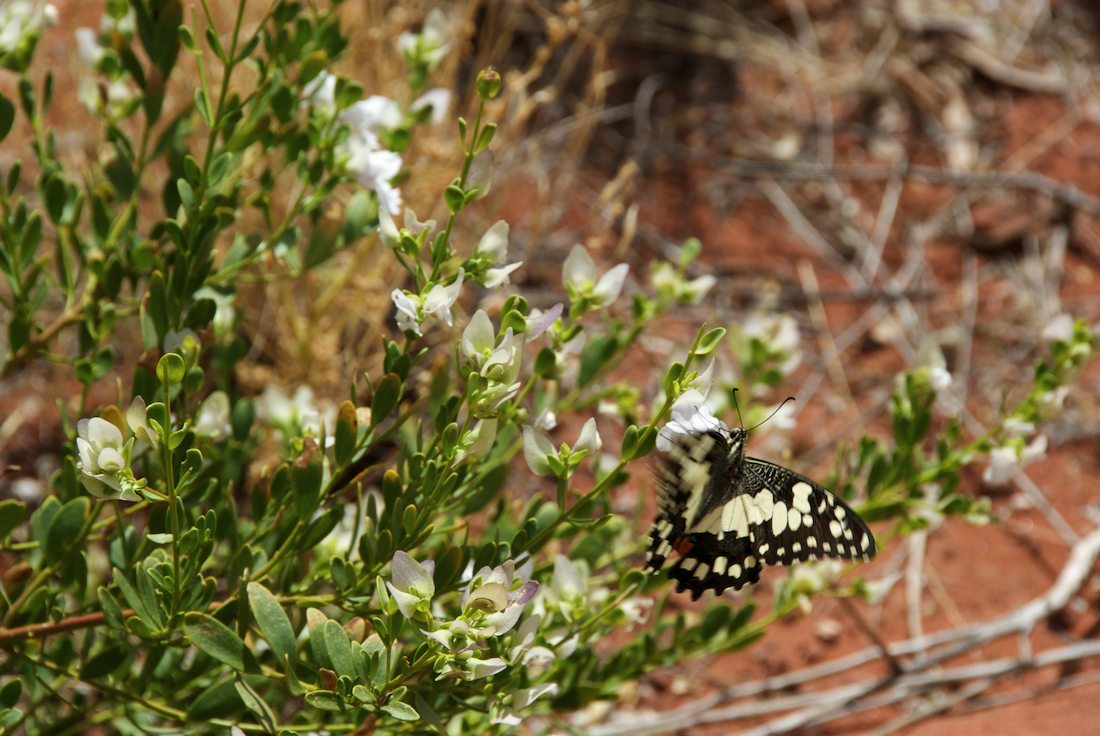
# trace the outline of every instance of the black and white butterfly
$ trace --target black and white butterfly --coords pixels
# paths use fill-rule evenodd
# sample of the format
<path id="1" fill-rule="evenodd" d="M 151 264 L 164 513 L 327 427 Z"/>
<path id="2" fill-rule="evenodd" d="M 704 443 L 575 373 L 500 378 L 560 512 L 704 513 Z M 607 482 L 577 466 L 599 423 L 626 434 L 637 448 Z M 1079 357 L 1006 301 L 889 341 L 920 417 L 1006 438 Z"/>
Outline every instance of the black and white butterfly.
<path id="1" fill-rule="evenodd" d="M 728 428 L 716 421 L 706 429 L 693 428 L 666 435 L 667 457 L 657 471 L 659 513 L 650 531 L 651 542 L 646 561 L 647 569 L 658 572 L 674 552 L 678 554 L 667 575 L 677 582 L 677 591 L 688 590 L 696 600 L 708 589 L 718 594 L 731 587 L 737 589 L 759 580 L 763 564 L 783 564 L 825 557 L 868 560 L 876 554 L 875 539 L 863 520 L 841 500 L 815 482 L 781 466 L 745 455 L 746 430 Z"/>

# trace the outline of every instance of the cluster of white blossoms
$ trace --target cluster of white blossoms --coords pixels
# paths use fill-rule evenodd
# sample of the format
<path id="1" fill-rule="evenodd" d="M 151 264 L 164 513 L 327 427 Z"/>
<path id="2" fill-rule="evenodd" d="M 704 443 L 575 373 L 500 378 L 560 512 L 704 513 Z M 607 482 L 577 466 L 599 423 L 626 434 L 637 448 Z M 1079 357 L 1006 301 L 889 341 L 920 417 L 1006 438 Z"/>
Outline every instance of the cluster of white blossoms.
<path id="1" fill-rule="evenodd" d="M 0 60 L 4 60 L 8 55 L 26 49 L 28 56 L 30 49 L 47 26 L 57 25 L 59 17 L 57 7 L 51 3 L 37 3 L 30 0 L 4 0 L 0 5 Z"/>
<path id="2" fill-rule="evenodd" d="M 607 589 L 590 589 L 585 565 L 558 554 L 549 587 L 530 579 L 532 568 L 530 560 L 518 568 L 511 559 L 494 568 L 484 567 L 469 576 L 459 602 L 459 615 L 449 619 L 434 599 L 436 593 L 433 561 L 418 562 L 403 551 L 396 552 L 391 563 L 391 578 L 385 585 L 399 613 L 418 624 L 438 656 L 434 669 L 437 679 L 452 678 L 475 680 L 515 668 L 523 668 L 532 686 L 498 693 L 491 705 L 492 723 L 518 725 L 534 700 L 558 692 L 557 683 L 540 681 L 555 660 L 570 658 L 581 643 L 575 625 L 601 606 L 610 594 Z M 619 602 L 617 606 L 630 625 L 643 623 L 652 607 L 652 599 L 637 595 Z"/>
<path id="3" fill-rule="evenodd" d="M 401 212 L 402 200 L 400 190 L 390 182 L 402 169 L 402 161 L 400 154 L 384 147 L 380 140 L 388 133 L 401 127 L 405 122 L 405 115 L 395 101 L 380 95 L 372 95 L 337 112 L 336 89 L 338 79 L 327 71 L 321 71 L 304 89 L 306 101 L 321 115 L 336 118 L 349 127 L 349 135 L 341 145 L 347 171 L 353 175 L 360 185 L 376 194 L 380 208 L 393 216 Z M 410 112 L 415 113 L 426 107 L 432 107 L 431 120 L 441 120 L 446 116 L 450 103 L 450 92 L 445 89 L 435 89 L 426 93 L 411 104 Z"/>
<path id="4" fill-rule="evenodd" d="M 329 402 L 316 400 L 312 389 L 307 386 L 299 386 L 290 398 L 276 386 L 268 385 L 262 395 L 255 400 L 256 416 L 262 421 L 280 430 L 286 437 L 301 437 L 308 436 L 318 440 L 325 433 L 325 445 L 330 446 L 334 440 L 334 432 L 337 413 L 336 407 Z"/>
<path id="5" fill-rule="evenodd" d="M 117 416 L 116 421 L 122 420 L 122 426 L 102 417 L 84 418 L 77 423 L 77 452 L 76 467 L 83 485 L 90 494 L 98 498 L 139 501 L 146 486 L 146 480 L 135 478 L 131 463 L 132 457 L 146 447 L 156 449 L 159 445 L 158 436 L 149 425 L 146 405 L 142 397 L 136 396 L 123 417 Z"/>
<path id="6" fill-rule="evenodd" d="M 91 77 L 81 78 L 76 98 L 90 111 L 115 119 L 123 117 L 136 109 L 139 100 L 138 91 L 131 78 L 123 70 L 120 64 L 107 65 L 104 61 L 112 56 L 116 37 L 129 40 L 136 34 L 136 18 L 133 9 L 129 8 L 125 14 L 117 18 L 108 13 L 102 14 L 99 30 L 87 27 L 78 27 L 74 32 L 77 56 L 92 69 L 106 73 L 109 81 L 101 85 L 98 80 Z"/>

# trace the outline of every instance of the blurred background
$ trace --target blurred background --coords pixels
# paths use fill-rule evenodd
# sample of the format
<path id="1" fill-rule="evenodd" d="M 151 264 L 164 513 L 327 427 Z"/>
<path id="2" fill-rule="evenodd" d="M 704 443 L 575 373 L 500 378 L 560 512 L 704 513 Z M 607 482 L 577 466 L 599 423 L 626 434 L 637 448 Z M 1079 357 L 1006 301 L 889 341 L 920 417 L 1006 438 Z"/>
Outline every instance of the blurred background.
<path id="1" fill-rule="evenodd" d="M 942 416 L 958 416 L 969 434 L 981 437 L 1004 400 L 1026 392 L 1034 363 L 1068 317 L 1100 321 L 1100 10 L 1090 0 L 867 0 L 783 0 L 678 4 L 644 0 L 544 2 L 497 1 L 442 4 L 456 40 L 431 85 L 457 89 L 451 115 L 471 113 L 476 70 L 492 64 L 505 81 L 489 117 L 497 121 L 495 190 L 465 217 L 456 243 L 470 245 L 499 217 L 511 223 L 511 253 L 525 265 L 511 280 L 540 309 L 561 299 L 561 263 L 574 243 L 584 243 L 605 265 L 627 261 L 635 283 L 690 236 L 700 238 L 704 253 L 691 274 L 718 277 L 707 299 L 664 320 L 631 368 L 644 392 L 654 392 L 668 355 L 699 325 L 794 324 L 798 360 L 778 389 L 751 397 L 767 405 L 798 397 L 764 454 L 808 472 L 828 473 L 836 447 L 865 434 L 888 436 L 887 402 L 898 372 L 924 365 L 948 372 L 951 382 Z M 892 545 L 887 539 L 869 577 L 881 583 L 876 600 L 856 611 L 837 601 L 819 601 L 808 614 L 783 621 L 746 652 L 661 670 L 586 717 L 581 732 L 785 733 L 1090 733 L 1100 717 L 1100 660 L 1094 652 L 1033 668 L 1032 652 L 1091 640 L 1100 630 L 1100 584 L 1094 571 L 1024 638 L 1005 638 L 969 648 L 954 664 L 972 665 L 972 677 L 938 681 L 932 668 L 924 687 L 853 694 L 805 721 L 782 720 L 810 705 L 819 689 L 862 683 L 892 666 L 878 650 L 885 642 L 912 641 L 1006 617 L 1050 590 L 1096 522 L 1100 460 L 1100 374 L 1095 361 L 1046 423 L 1047 453 L 1001 486 L 964 471 L 969 493 L 989 496 L 1000 523 L 976 527 L 956 518 Z M 370 238 L 297 279 L 255 283 L 238 298 L 253 350 L 238 380 L 247 388 L 308 383 L 318 395 L 342 399 L 350 376 L 377 369 L 381 335 L 392 329 L 390 293 L 400 274 Z M 28 493 L 56 467 L 60 433 L 53 402 L 81 389 L 42 361 L 0 386 L 0 464 L 34 470 L 16 478 L 5 472 L 2 491 Z M 363 84 L 367 94 L 399 94 L 405 70 L 392 39 L 421 23 L 433 3 L 347 2 L 341 11 L 352 42 L 335 69 Z M 96 123 L 76 99 L 83 66 L 73 53 L 73 29 L 98 22 L 102 4 L 59 0 L 59 24 L 43 38 L 38 60 L 58 73 L 53 117 L 60 149 L 77 169 L 98 156 Z M 416 137 L 404 163 L 417 174 L 401 186 L 406 203 L 423 219 L 444 212 L 439 193 L 461 165 L 454 128 L 446 123 Z M 806 697 L 785 709 L 751 704 L 754 692 Z M 0 150 L 5 169 L 26 147 L 13 135 Z M 629 509 L 648 488 L 643 481 L 618 503 Z M 334 198 L 330 216 L 339 221 L 345 203 Z"/>

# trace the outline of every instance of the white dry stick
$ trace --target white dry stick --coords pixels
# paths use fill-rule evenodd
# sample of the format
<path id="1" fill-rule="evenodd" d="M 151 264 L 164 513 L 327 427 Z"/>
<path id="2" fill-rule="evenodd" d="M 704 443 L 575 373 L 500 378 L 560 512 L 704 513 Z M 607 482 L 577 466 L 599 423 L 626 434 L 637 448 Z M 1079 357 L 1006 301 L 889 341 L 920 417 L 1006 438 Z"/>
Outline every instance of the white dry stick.
<path id="1" fill-rule="evenodd" d="M 1100 526 L 1075 543 L 1057 580 L 1046 592 L 1017 609 L 990 621 L 958 627 L 891 644 L 886 648 L 894 657 L 924 653 L 923 659 L 908 663 L 905 672 L 824 690 L 766 698 L 758 697 L 816 681 L 824 681 L 882 657 L 876 646 L 827 663 L 759 681 L 733 686 L 666 713 L 620 718 L 613 723 L 588 728 L 593 736 L 610 736 L 661 733 L 701 724 L 756 717 L 781 710 L 798 709 L 746 733 L 758 736 L 785 733 L 843 715 L 892 704 L 955 683 L 966 683 L 1010 676 L 1029 669 L 1100 656 L 1100 641 L 1084 640 L 1033 655 L 1025 651 L 1021 656 L 943 669 L 941 664 L 1004 636 L 1027 633 L 1052 614 L 1065 608 L 1089 578 L 1100 555 Z M 750 696 L 754 701 L 717 708 L 720 703 Z M 975 685 L 974 696 L 985 689 Z"/>

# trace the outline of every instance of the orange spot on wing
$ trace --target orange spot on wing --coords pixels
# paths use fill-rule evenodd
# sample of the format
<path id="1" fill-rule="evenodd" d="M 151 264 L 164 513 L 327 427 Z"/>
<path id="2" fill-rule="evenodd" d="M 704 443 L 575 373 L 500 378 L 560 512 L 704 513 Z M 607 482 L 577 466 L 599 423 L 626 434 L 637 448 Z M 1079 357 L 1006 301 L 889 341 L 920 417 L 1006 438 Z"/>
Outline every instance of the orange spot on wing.
<path id="1" fill-rule="evenodd" d="M 694 546 L 694 544 L 688 536 L 682 536 L 672 545 L 674 550 L 681 556 L 687 555 L 691 551 Z"/>

